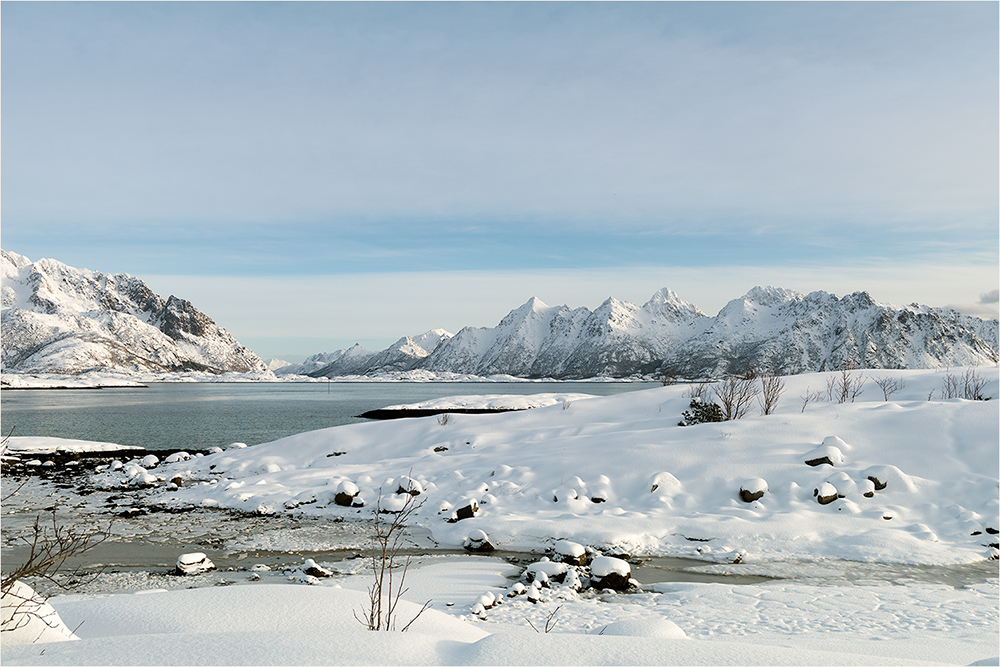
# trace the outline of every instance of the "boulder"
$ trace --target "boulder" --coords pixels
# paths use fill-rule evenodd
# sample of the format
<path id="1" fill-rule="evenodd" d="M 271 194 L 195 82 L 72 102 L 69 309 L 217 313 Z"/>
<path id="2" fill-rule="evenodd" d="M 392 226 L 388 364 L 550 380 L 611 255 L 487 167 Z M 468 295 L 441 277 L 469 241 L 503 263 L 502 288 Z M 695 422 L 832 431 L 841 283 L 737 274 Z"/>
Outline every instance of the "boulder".
<path id="1" fill-rule="evenodd" d="M 334 501 L 337 506 L 350 507 L 354 506 L 354 502 L 360 490 L 357 485 L 349 481 L 345 480 L 338 485 Z"/>
<path id="2" fill-rule="evenodd" d="M 559 562 L 577 566 L 583 566 L 587 564 L 586 549 L 581 545 L 577 543 L 564 540 L 560 540 L 554 546 L 553 560 Z"/>
<path id="3" fill-rule="evenodd" d="M 489 540 L 488 536 L 483 530 L 475 530 L 470 532 L 463 545 L 465 549 L 471 552 L 483 553 L 493 551 L 494 547 Z"/>
<path id="4" fill-rule="evenodd" d="M 182 555 L 177 559 L 175 573 L 179 575 L 189 576 L 203 573 L 215 569 L 216 565 L 203 553 L 197 552 Z"/>
<path id="5" fill-rule="evenodd" d="M 307 559 L 300 568 L 305 575 L 320 578 L 333 577 L 333 572 L 320 566 L 312 559 Z"/>
<path id="6" fill-rule="evenodd" d="M 605 556 L 601 556 L 594 559 L 591 565 L 591 586 L 595 588 L 603 588 L 621 591 L 627 590 L 631 586 L 630 573 L 630 567 L 627 561 L 617 558 Z"/>
<path id="7" fill-rule="evenodd" d="M 415 496 L 419 495 L 423 492 L 423 488 L 420 482 L 404 475 L 398 482 L 396 493 L 399 494 L 410 494 L 411 496 Z"/>
<path id="8" fill-rule="evenodd" d="M 766 481 L 760 478 L 755 478 L 746 481 L 741 484 L 740 491 L 740 497 L 744 502 L 749 503 L 756 501 L 763 497 L 768 489 Z"/>
<path id="9" fill-rule="evenodd" d="M 880 479 L 878 476 L 873 474 L 868 476 L 867 479 L 871 481 L 873 485 L 874 490 L 877 491 L 884 490 L 887 486 L 887 479 L 885 478 Z"/>
<path id="10" fill-rule="evenodd" d="M 814 491 L 814 496 L 819 504 L 824 505 L 831 503 L 838 498 L 837 488 L 828 482 L 822 482 Z"/>
<path id="11" fill-rule="evenodd" d="M 479 510 L 478 502 L 473 499 L 458 508 L 452 514 L 451 522 L 456 522 L 465 519 L 474 517 Z"/>
<path id="12" fill-rule="evenodd" d="M 524 575 L 528 581 L 533 583 L 537 582 L 541 586 L 547 586 L 550 581 L 557 583 L 563 583 L 565 580 L 570 567 L 564 563 L 555 562 L 543 557 L 541 560 L 528 566 L 525 571 Z"/>
<path id="13" fill-rule="evenodd" d="M 841 451 L 838 447 L 830 445 L 822 445 L 808 452 L 802 457 L 806 465 L 813 466 L 813 467 L 825 464 L 833 466 L 844 463 L 845 459 Z"/>

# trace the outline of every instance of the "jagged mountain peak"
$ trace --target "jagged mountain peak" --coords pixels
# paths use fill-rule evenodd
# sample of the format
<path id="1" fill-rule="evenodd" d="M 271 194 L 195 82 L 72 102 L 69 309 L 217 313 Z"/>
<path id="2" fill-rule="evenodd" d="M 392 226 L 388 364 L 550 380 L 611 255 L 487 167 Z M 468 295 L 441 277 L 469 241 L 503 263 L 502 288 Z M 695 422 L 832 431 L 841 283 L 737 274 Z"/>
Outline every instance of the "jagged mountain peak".
<path id="1" fill-rule="evenodd" d="M 799 301 L 803 299 L 803 294 L 794 290 L 770 286 L 755 286 L 748 291 L 743 297 L 744 300 L 748 301 L 760 306 L 772 306 L 792 301 Z"/>
<path id="2" fill-rule="evenodd" d="M 664 287 L 653 294 L 651 298 L 642 306 L 642 310 L 646 311 L 656 316 L 662 316 L 674 321 L 681 321 L 699 318 L 708 316 L 702 310 L 693 304 L 684 300 L 671 289 Z"/>

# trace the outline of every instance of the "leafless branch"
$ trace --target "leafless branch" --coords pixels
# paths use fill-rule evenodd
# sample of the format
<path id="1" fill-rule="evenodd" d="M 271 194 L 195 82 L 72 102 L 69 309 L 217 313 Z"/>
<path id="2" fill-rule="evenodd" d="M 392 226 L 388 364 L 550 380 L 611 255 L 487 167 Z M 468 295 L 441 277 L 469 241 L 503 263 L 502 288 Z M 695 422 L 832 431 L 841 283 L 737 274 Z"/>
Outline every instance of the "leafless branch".
<path id="1" fill-rule="evenodd" d="M 888 376 L 883 377 L 873 378 L 873 382 L 883 391 L 885 401 L 888 401 L 889 397 L 905 388 L 905 381 L 901 378 L 895 378 Z"/>
<path id="2" fill-rule="evenodd" d="M 776 408 L 779 399 L 784 390 L 785 382 L 781 377 L 769 371 L 760 375 L 761 383 L 761 391 L 757 398 L 761 409 L 761 414 L 766 416 L 772 414 Z"/>
<path id="3" fill-rule="evenodd" d="M 806 406 L 811 402 L 819 402 L 822 398 L 822 393 L 818 391 L 810 391 L 808 385 L 805 394 L 799 396 L 803 402 L 800 413 L 804 413 Z"/>
<path id="4" fill-rule="evenodd" d="M 423 501 L 418 503 L 413 495 L 406 492 L 403 506 L 399 511 L 389 513 L 382 509 L 382 496 L 380 492 L 374 511 L 374 520 L 371 553 L 371 561 L 374 580 L 368 590 L 369 600 L 368 606 L 360 616 L 357 609 L 353 612 L 356 619 L 370 631 L 390 631 L 396 629 L 396 607 L 407 589 L 404 584 L 410 561 L 409 556 L 399 572 L 398 581 L 394 572 L 399 569 L 396 560 L 403 543 L 405 525 L 413 513 L 423 505 Z M 429 600 L 416 616 L 404 627 L 404 631 L 430 604 Z M 384 518 L 387 513 L 392 515 L 391 519 Z"/>
<path id="5" fill-rule="evenodd" d="M 759 394 L 759 390 L 756 386 L 756 372 L 749 368 L 743 376 L 731 376 L 715 384 L 713 390 L 723 412 L 725 420 L 741 419 L 746 413 L 755 397 Z"/>

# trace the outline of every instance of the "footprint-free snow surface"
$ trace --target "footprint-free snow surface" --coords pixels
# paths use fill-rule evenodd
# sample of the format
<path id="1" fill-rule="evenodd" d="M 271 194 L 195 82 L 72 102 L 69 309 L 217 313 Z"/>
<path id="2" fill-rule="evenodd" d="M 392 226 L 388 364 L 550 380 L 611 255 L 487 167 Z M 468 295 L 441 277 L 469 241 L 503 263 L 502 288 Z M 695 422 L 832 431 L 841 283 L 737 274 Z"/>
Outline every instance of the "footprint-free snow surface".
<path id="1" fill-rule="evenodd" d="M 692 556 L 720 562 L 834 558 L 862 561 L 932 564 L 971 562 L 992 556 L 998 527 L 998 403 L 994 400 L 937 399 L 946 380 L 962 371 L 856 371 L 865 384 L 854 402 L 815 400 L 841 374 L 807 374 L 788 377 L 775 413 L 762 417 L 756 408 L 741 420 L 678 426 L 693 387 L 679 385 L 493 415 L 453 415 L 350 425 L 304 433 L 248 448 L 236 447 L 208 456 L 164 464 L 146 472 L 137 462 L 99 475 L 98 484 L 119 488 L 152 475 L 163 480 L 146 501 L 162 505 L 218 507 L 263 514 L 282 513 L 354 518 L 369 516 L 375 506 L 395 511 L 412 492 L 421 503 L 411 518 L 443 546 L 461 547 L 471 530 L 483 530 L 497 549 L 539 550 L 563 539 L 604 550 L 615 549 L 633 554 Z M 987 367 L 974 371 L 986 381 L 982 396 L 997 396 L 997 368 Z M 898 378 L 905 386 L 886 401 L 874 379 Z M 165 484 L 180 476 L 182 486 Z"/>

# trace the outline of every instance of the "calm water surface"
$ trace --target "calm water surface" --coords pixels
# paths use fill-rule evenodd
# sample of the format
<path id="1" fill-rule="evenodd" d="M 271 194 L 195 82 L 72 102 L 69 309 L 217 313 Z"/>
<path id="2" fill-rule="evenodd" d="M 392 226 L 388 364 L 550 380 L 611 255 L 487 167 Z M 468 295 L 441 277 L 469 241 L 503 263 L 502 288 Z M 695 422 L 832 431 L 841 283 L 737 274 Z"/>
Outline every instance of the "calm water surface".
<path id="1" fill-rule="evenodd" d="M 365 421 L 354 416 L 369 410 L 454 395 L 562 393 L 587 393 L 597 395 L 609 395 L 655 387 L 657 383 L 334 383 L 216 383 L 178 384 L 164 383 L 142 388 L 109 388 L 97 390 L 3 390 L 0 427 L 5 435 L 12 427 L 16 436 L 46 436 L 97 441 L 139 446 L 152 450 L 179 448 L 200 449 L 240 442 L 255 445 L 302 432 Z"/>

